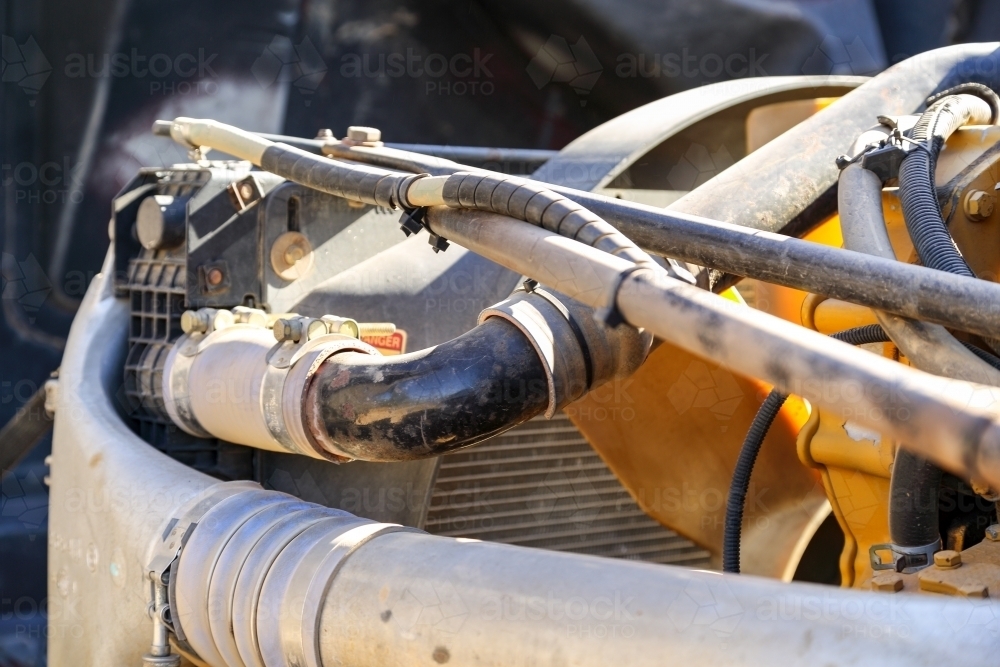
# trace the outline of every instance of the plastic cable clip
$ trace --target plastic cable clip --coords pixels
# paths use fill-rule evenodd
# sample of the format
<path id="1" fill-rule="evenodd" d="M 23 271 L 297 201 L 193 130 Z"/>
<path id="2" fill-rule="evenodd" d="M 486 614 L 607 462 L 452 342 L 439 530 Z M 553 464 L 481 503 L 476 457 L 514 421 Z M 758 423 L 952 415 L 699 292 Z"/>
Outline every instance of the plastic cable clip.
<path id="1" fill-rule="evenodd" d="M 411 235 L 419 233 L 424 227 L 424 219 L 426 212 L 426 208 L 404 208 L 399 223 L 402 230 L 407 237 Z"/>
<path id="2" fill-rule="evenodd" d="M 428 242 L 435 253 L 446 250 L 450 245 L 448 240 L 432 232 L 426 222 L 426 207 L 419 208 L 404 208 L 403 214 L 400 219 L 400 226 L 402 230 L 407 237 L 411 235 L 419 233 L 422 229 L 426 229 L 429 235 Z"/>

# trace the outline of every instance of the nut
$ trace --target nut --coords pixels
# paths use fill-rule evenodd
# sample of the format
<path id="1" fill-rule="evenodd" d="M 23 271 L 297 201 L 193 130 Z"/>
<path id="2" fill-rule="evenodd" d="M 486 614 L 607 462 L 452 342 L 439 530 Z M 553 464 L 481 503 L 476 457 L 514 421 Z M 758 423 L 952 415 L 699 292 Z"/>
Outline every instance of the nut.
<path id="1" fill-rule="evenodd" d="M 935 566 L 941 569 L 954 569 L 960 567 L 962 563 L 961 555 L 959 552 L 952 550 L 943 550 L 935 553 L 934 556 L 934 562 Z"/>
<path id="2" fill-rule="evenodd" d="M 985 536 L 987 540 L 996 542 L 1000 542 L 1000 525 L 994 524 L 987 527 L 985 531 Z"/>
<path id="3" fill-rule="evenodd" d="M 239 193 L 241 197 L 245 202 L 252 199 L 254 195 L 254 190 L 251 184 L 247 183 L 242 183 L 239 187 Z"/>
<path id="4" fill-rule="evenodd" d="M 269 253 L 271 267 L 281 279 L 289 282 L 297 280 L 310 272 L 314 263 L 313 250 L 308 238 L 299 232 L 292 231 L 281 234 L 272 244 Z"/>
<path id="5" fill-rule="evenodd" d="M 316 137 L 317 140 L 321 140 L 332 139 L 334 135 L 331 129 L 326 128 L 318 130 Z"/>
<path id="6" fill-rule="evenodd" d="M 893 573 L 878 573 L 871 579 L 871 586 L 873 590 L 893 593 L 902 590 L 904 585 L 903 578 L 899 574 Z"/>
<path id="7" fill-rule="evenodd" d="M 306 255 L 306 251 L 298 244 L 293 244 L 284 250 L 284 259 L 288 265 L 293 266 Z"/>
<path id="8" fill-rule="evenodd" d="M 963 585 L 958 588 L 958 592 L 965 597 L 985 598 L 989 597 L 988 586 L 981 583 L 972 583 Z"/>
<path id="9" fill-rule="evenodd" d="M 360 143 L 373 143 L 381 140 L 381 133 L 379 129 L 365 126 L 350 126 L 347 130 L 347 137 L 351 142 Z"/>
<path id="10" fill-rule="evenodd" d="M 964 210 L 967 217 L 973 221 L 981 221 L 991 216 L 994 210 L 995 201 L 993 195 L 984 191 L 978 190 L 972 190 L 966 196 L 964 202 Z"/>

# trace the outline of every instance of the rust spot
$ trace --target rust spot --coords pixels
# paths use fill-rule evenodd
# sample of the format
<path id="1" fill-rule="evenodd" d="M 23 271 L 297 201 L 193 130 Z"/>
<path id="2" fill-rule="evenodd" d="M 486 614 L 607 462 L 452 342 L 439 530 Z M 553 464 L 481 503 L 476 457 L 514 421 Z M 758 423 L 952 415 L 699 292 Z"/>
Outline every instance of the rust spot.
<path id="1" fill-rule="evenodd" d="M 348 385 L 351 379 L 350 371 L 346 369 L 340 369 L 331 380 L 324 382 L 325 388 L 328 390 L 336 390 Z"/>
<path id="2" fill-rule="evenodd" d="M 88 463 L 91 468 L 95 467 L 101 463 L 103 459 L 103 453 L 98 453 L 91 457 Z"/>
<path id="3" fill-rule="evenodd" d="M 447 648 L 439 646 L 434 649 L 432 656 L 433 660 L 439 664 L 447 663 L 450 659 L 450 654 Z"/>

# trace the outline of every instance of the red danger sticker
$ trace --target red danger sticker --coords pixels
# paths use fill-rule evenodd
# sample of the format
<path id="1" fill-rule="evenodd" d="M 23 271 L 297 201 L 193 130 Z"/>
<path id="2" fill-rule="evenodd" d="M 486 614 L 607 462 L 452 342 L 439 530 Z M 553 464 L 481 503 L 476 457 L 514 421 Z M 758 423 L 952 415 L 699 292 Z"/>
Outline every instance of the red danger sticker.
<path id="1" fill-rule="evenodd" d="M 405 331 L 397 329 L 394 333 L 386 335 L 366 336 L 362 336 L 362 341 L 378 349 L 383 355 L 388 356 L 403 354 L 406 350 L 407 335 Z"/>

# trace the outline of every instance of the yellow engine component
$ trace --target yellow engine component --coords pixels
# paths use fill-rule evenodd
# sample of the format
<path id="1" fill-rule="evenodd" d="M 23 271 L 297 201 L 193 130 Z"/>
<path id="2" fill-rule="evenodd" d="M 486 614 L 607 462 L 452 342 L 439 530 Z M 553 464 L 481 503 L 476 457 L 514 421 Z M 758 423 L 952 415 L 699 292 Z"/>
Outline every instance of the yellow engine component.
<path id="1" fill-rule="evenodd" d="M 845 546 L 841 558 L 842 584 L 848 586 L 867 587 L 872 584 L 873 571 L 870 564 L 869 549 L 872 545 L 889 542 L 888 519 L 889 481 L 896 443 L 854 425 L 851 421 L 817 409 L 799 434 L 798 446 L 800 459 L 806 464 L 819 470 L 834 513 L 845 535 Z M 943 213 L 958 246 L 974 271 L 982 278 L 995 280 L 1000 270 L 1000 215 L 989 206 L 978 207 L 986 195 L 991 199 L 1000 180 L 999 152 L 1000 128 L 962 128 L 952 136 L 943 150 L 937 165 L 936 177 L 938 184 L 945 184 L 948 197 Z M 766 286 L 768 297 L 787 313 L 800 303 L 801 323 L 826 334 L 875 322 L 874 316 L 865 308 L 774 286 Z M 887 188 L 883 193 L 883 210 L 896 257 L 903 261 L 917 261 L 908 235 L 895 188 Z M 907 363 L 892 344 L 881 346 L 885 355 Z M 976 206 L 965 204 L 974 195 L 979 200 Z M 839 227 L 839 221 L 834 217 L 826 225 Z M 984 544 L 980 550 L 996 550 L 997 546 Z"/>
<path id="2" fill-rule="evenodd" d="M 647 513 L 710 551 L 715 566 L 720 565 L 726 500 L 736 458 L 751 421 L 770 388 L 662 343 L 630 380 L 596 390 L 566 410 L 570 417 Z M 913 574 L 899 583 L 874 580 L 868 548 L 889 541 L 888 516 L 890 477 L 897 444 L 845 418 L 815 409 L 793 396 L 783 407 L 762 448 L 755 467 L 745 515 L 741 557 L 742 571 L 790 580 L 804 551 L 831 510 L 845 536 L 839 571 L 843 586 L 931 590 L 935 584 L 920 584 Z M 993 205 L 1000 178 L 1000 127 L 974 127 L 955 132 L 940 155 L 936 177 L 948 195 L 943 211 L 958 245 L 978 276 L 993 280 L 1000 274 L 1000 214 Z M 738 286 L 750 306 L 827 334 L 876 322 L 870 309 L 748 279 Z M 895 188 L 884 190 L 883 206 L 889 234 L 899 260 L 916 262 Z M 839 220 L 835 215 L 805 237 L 808 241 L 840 247 L 842 243 Z M 1000 542 L 978 545 L 972 559 L 1000 566 Z M 908 364 L 892 344 L 879 344 L 870 350 Z M 801 106 L 778 109 L 793 124 L 809 113 Z M 747 133 L 758 144 L 777 131 L 768 125 Z M 934 590 L 961 587 L 947 582 Z M 824 105 L 818 100 L 812 112 Z"/>

